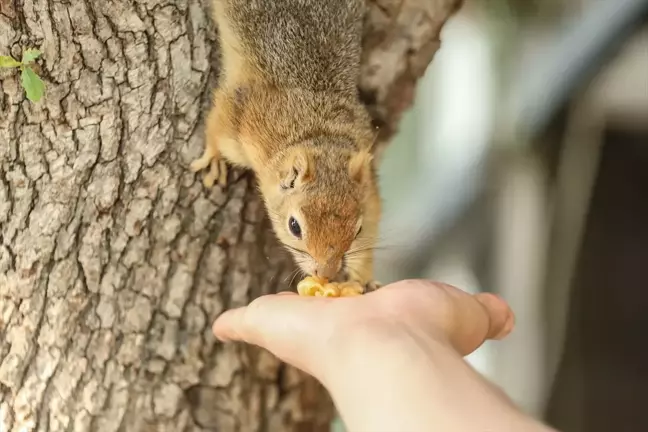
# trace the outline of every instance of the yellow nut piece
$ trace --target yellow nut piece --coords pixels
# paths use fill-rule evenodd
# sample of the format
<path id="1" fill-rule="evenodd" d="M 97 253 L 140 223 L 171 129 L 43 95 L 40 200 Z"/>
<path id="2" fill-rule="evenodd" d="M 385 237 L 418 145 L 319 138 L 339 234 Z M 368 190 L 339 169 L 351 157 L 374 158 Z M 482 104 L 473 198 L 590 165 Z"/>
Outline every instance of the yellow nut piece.
<path id="1" fill-rule="evenodd" d="M 327 297 L 339 297 L 340 293 L 340 291 L 336 283 L 327 283 L 327 284 L 323 286 L 321 290 L 322 294 L 322 296 Z"/>
<path id="2" fill-rule="evenodd" d="M 357 282 L 352 281 L 340 283 L 332 282 L 330 283 L 325 279 L 312 276 L 308 276 L 298 283 L 297 288 L 299 295 L 305 296 L 328 297 L 344 297 L 357 296 L 363 294 L 364 288 Z"/>
<path id="3" fill-rule="evenodd" d="M 317 292 L 321 291 L 323 285 L 327 283 L 327 281 L 323 279 L 311 276 L 304 279 L 298 283 L 297 288 L 299 295 L 306 296 L 315 296 Z"/>

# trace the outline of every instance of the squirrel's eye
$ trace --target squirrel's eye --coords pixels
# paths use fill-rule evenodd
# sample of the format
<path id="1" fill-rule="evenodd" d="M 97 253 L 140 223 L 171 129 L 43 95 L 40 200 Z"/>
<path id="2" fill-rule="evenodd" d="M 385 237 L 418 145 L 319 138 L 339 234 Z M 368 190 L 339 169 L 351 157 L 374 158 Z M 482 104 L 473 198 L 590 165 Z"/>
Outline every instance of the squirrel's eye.
<path id="1" fill-rule="evenodd" d="M 290 217 L 289 221 L 288 223 L 290 232 L 296 237 L 300 239 L 301 239 L 302 235 L 301 227 L 294 217 Z"/>

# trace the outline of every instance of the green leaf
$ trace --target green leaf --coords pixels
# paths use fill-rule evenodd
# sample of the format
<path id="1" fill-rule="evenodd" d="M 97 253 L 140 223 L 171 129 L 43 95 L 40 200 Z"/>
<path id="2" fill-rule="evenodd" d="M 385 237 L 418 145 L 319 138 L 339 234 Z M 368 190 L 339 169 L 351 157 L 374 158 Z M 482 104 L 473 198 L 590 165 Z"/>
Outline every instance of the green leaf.
<path id="1" fill-rule="evenodd" d="M 28 49 L 23 52 L 22 61 L 23 64 L 26 65 L 32 62 L 41 56 L 41 52 L 37 49 Z"/>
<path id="2" fill-rule="evenodd" d="M 40 78 L 30 67 L 23 67 L 22 70 L 21 77 L 23 88 L 25 89 L 28 99 L 33 102 L 38 102 L 41 98 L 44 92 L 45 86 L 44 82 Z"/>
<path id="3" fill-rule="evenodd" d="M 21 65 L 21 63 L 17 61 L 13 58 L 10 56 L 0 56 L 0 67 L 7 68 L 17 67 Z"/>

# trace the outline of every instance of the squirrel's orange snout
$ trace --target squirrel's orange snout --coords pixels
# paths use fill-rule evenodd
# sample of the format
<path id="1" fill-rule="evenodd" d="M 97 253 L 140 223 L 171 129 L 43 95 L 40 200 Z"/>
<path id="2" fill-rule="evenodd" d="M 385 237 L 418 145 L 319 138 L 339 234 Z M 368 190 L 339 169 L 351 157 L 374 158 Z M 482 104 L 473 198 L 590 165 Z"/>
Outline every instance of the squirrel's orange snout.
<path id="1" fill-rule="evenodd" d="M 334 279 L 337 275 L 341 267 L 340 262 L 334 262 L 330 261 L 325 264 L 318 263 L 314 271 L 314 275 L 320 278 L 324 278 L 328 280 Z"/>

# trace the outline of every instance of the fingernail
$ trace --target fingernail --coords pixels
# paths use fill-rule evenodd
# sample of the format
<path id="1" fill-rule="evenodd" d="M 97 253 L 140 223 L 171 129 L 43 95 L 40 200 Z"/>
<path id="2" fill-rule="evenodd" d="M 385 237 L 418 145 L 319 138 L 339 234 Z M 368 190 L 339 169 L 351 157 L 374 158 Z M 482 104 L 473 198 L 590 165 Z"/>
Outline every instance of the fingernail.
<path id="1" fill-rule="evenodd" d="M 508 315 L 505 322 L 504 326 L 503 326 L 501 331 L 493 338 L 496 340 L 500 340 L 504 338 L 509 335 L 512 331 L 514 327 L 515 323 L 515 317 L 513 312 L 510 308 L 508 311 Z"/>

